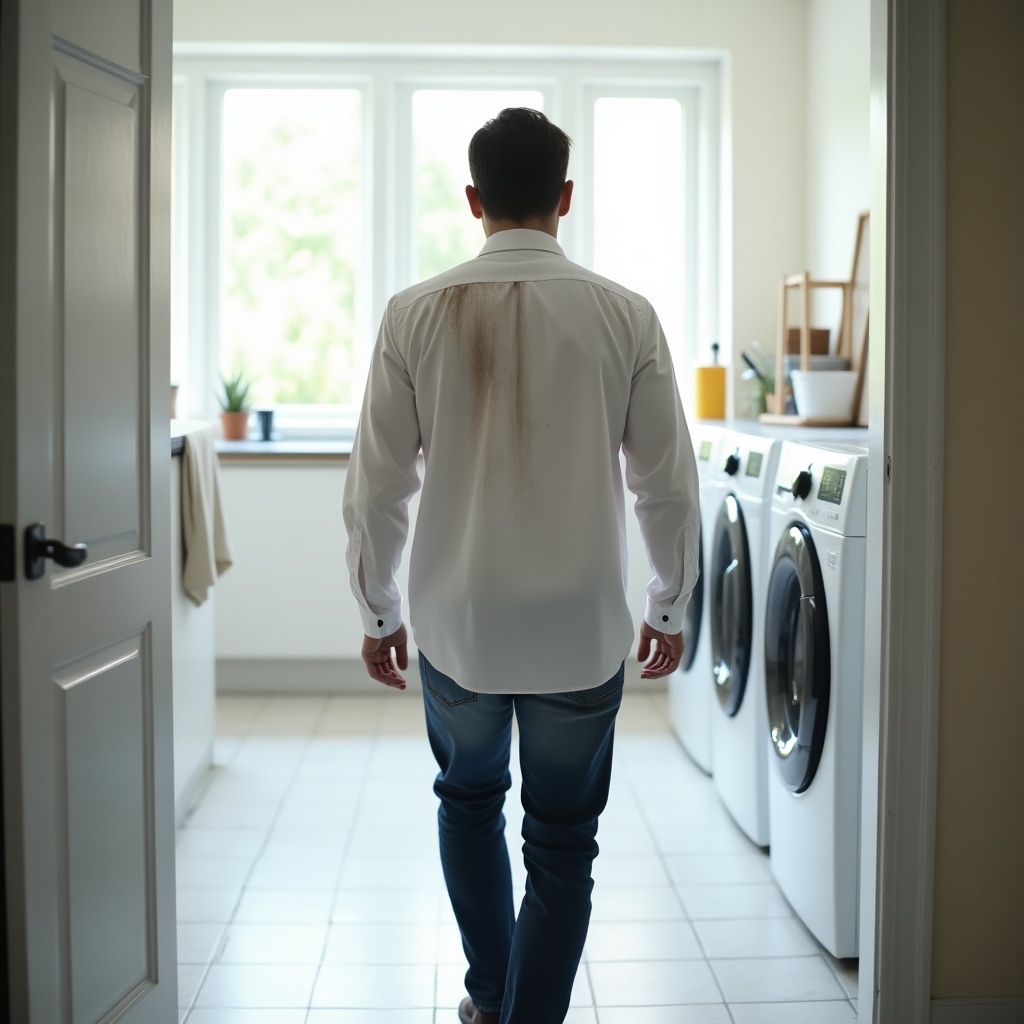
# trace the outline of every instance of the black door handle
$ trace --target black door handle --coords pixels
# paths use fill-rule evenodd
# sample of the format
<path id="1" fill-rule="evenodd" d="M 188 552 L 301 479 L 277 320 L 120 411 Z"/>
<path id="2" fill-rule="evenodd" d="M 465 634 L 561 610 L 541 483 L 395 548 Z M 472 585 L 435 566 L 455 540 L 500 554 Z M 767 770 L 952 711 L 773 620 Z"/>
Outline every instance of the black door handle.
<path id="1" fill-rule="evenodd" d="M 49 558 L 64 567 L 72 568 L 84 564 L 88 554 L 86 545 L 80 544 L 69 546 L 60 541 L 45 538 L 45 524 L 37 523 L 25 529 L 25 575 L 28 580 L 40 579 L 45 574 L 45 559 Z"/>

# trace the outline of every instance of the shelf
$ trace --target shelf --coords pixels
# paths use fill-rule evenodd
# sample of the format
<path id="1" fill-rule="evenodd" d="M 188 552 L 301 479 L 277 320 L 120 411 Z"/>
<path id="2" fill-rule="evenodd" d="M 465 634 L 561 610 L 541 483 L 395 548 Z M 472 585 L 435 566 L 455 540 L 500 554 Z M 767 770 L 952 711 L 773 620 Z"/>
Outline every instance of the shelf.
<path id="1" fill-rule="evenodd" d="M 854 428 L 856 424 L 848 418 L 844 419 L 806 417 L 798 415 L 763 413 L 758 418 L 760 423 L 775 425 Z"/>

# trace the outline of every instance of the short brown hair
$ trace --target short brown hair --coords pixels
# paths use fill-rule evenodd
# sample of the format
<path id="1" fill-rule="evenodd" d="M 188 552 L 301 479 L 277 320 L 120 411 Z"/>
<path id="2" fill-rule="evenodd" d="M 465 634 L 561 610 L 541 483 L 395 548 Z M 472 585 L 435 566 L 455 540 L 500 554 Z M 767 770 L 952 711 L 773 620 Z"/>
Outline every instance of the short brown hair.
<path id="1" fill-rule="evenodd" d="M 567 172 L 571 139 L 540 112 L 529 108 L 505 108 L 476 132 L 469 145 L 470 173 L 484 212 L 493 219 L 523 221 L 535 216 L 548 216 L 558 207 Z"/>

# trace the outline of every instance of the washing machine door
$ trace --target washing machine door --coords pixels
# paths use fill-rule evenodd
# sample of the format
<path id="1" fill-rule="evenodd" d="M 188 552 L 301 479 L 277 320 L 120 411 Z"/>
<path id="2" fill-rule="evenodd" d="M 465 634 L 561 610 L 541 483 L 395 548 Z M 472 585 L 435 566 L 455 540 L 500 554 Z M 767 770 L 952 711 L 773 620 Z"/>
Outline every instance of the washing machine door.
<path id="1" fill-rule="evenodd" d="M 793 522 L 786 528 L 777 546 L 766 599 L 765 642 L 765 669 L 769 726 L 775 765 L 785 786 L 795 793 L 802 793 L 812 784 L 825 740 L 830 698 L 831 670 L 828 620 L 821 568 L 810 531 L 803 523 Z"/>
<path id="2" fill-rule="evenodd" d="M 712 556 L 710 587 L 710 617 L 712 652 L 712 667 L 717 697 L 726 715 L 735 716 L 743 701 L 751 655 L 753 607 L 749 548 L 743 514 L 735 495 L 730 494 L 724 500 L 717 515 L 711 550 Z"/>
<path id="3" fill-rule="evenodd" d="M 682 659 L 680 667 L 683 672 L 689 671 L 693 663 L 698 645 L 703 617 L 704 603 L 704 563 L 703 550 L 704 538 L 701 530 L 698 543 L 698 577 L 685 611 L 682 628 L 684 646 Z"/>

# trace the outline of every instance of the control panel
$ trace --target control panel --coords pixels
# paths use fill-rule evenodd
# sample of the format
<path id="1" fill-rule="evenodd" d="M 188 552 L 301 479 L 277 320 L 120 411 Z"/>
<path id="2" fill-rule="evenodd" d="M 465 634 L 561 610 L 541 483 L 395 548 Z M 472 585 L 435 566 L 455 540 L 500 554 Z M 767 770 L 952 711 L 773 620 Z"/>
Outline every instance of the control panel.
<path id="1" fill-rule="evenodd" d="M 849 536 L 865 536 L 866 529 L 867 449 L 837 444 L 834 449 L 823 445 L 786 443 L 782 446 L 773 496 L 773 504 L 776 509 L 797 511 L 810 522 L 818 524 L 823 528 Z"/>
<path id="2" fill-rule="evenodd" d="M 765 503 L 772 497 L 777 458 L 781 445 L 777 439 L 769 437 L 764 438 L 739 432 L 727 433 L 722 438 L 719 451 L 717 480 L 728 481 L 728 486 L 737 493 Z"/>

